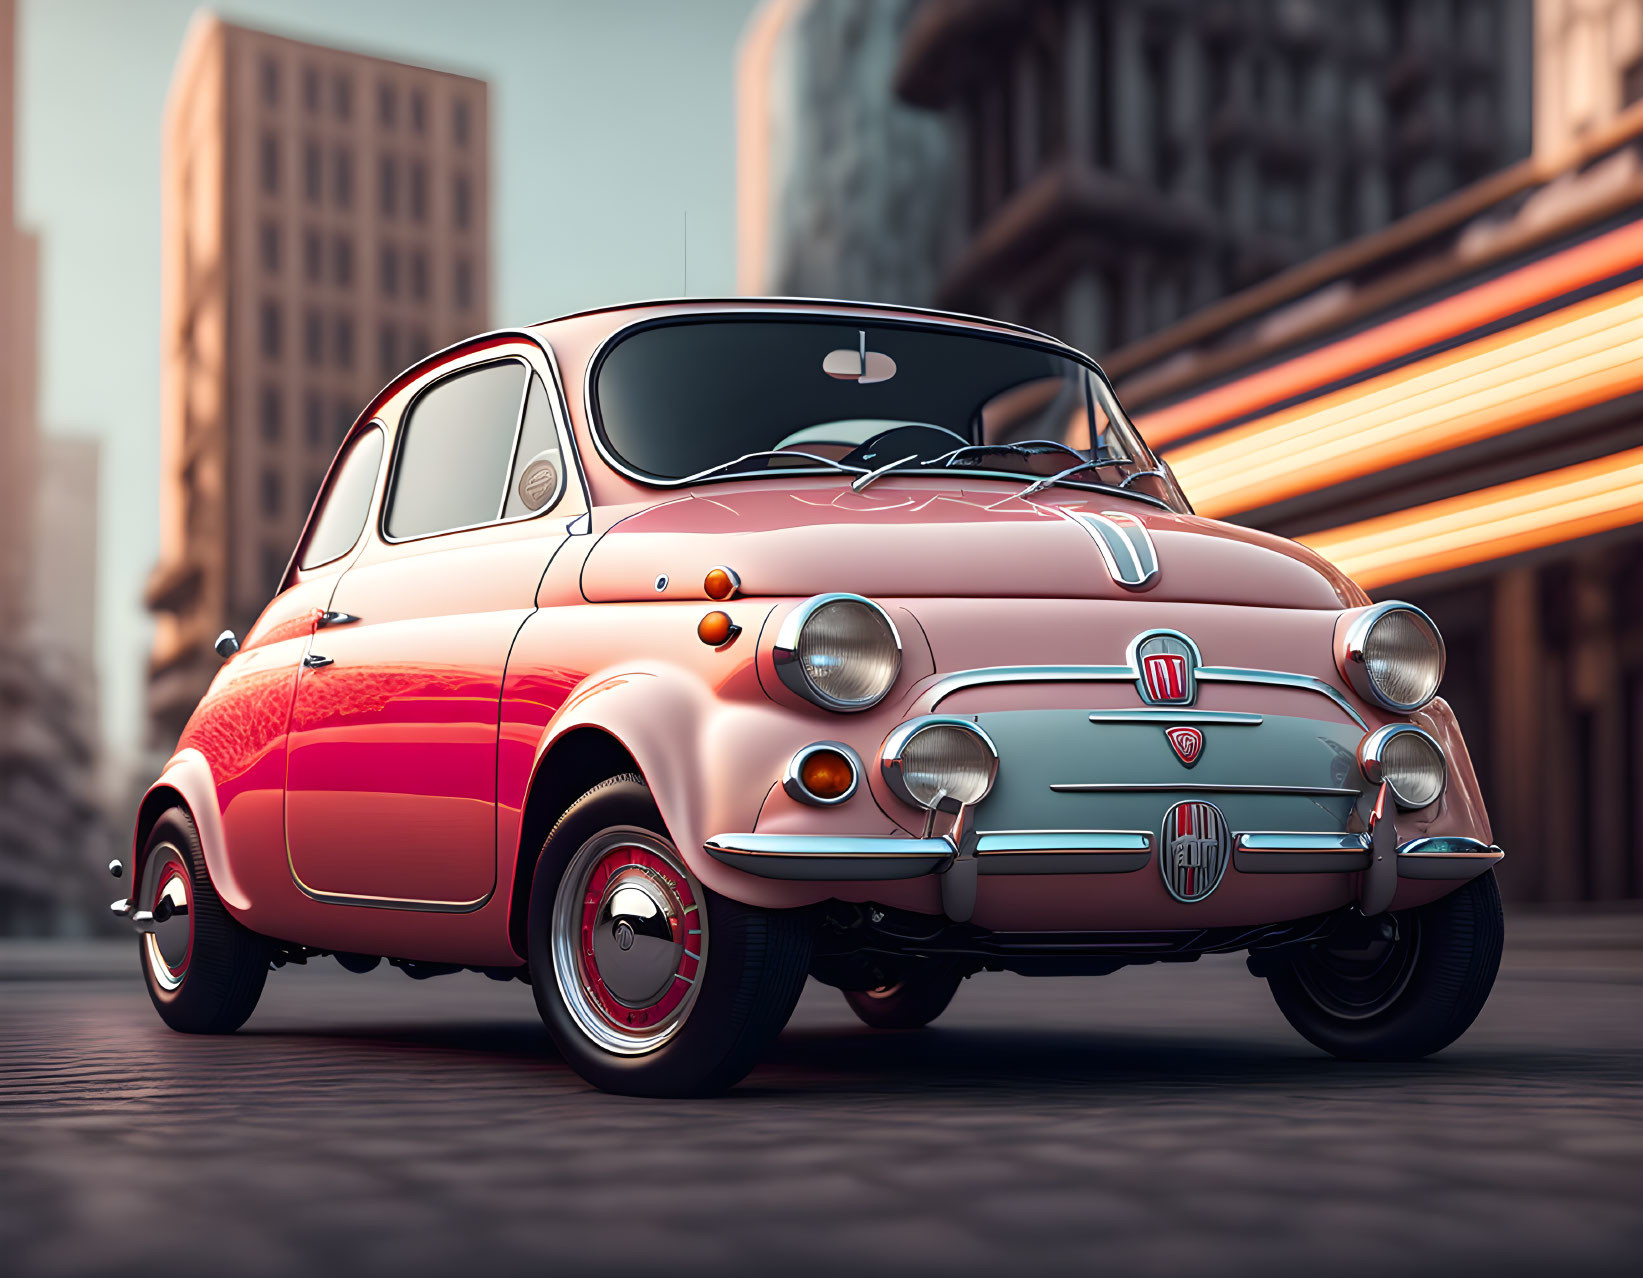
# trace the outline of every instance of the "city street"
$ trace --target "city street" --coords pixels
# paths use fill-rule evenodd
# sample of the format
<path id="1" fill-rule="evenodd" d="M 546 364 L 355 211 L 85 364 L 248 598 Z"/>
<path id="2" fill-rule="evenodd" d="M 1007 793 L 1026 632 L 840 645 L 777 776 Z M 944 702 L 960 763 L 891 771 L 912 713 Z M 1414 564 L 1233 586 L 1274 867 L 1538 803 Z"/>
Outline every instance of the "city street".
<path id="1" fill-rule="evenodd" d="M 625 1099 L 591 1092 L 554 1058 L 525 987 L 466 974 L 417 983 L 386 969 L 355 978 L 326 960 L 276 974 L 248 1028 L 230 1039 L 183 1038 L 162 1028 L 139 984 L 132 947 L 0 945 L 0 1250 L 7 1274 L 648 1273 L 746 1272 L 1033 1273 L 1632 1273 L 1643 1241 L 1643 915 L 1509 919 L 1507 968 L 1476 1028 L 1452 1050 L 1422 1066 L 1368 1067 L 1331 1062 L 1299 1040 L 1237 957 L 1073 981 L 977 976 L 934 1029 L 896 1036 L 859 1027 L 836 992 L 812 984 L 771 1060 L 728 1098 L 686 1103 Z"/>

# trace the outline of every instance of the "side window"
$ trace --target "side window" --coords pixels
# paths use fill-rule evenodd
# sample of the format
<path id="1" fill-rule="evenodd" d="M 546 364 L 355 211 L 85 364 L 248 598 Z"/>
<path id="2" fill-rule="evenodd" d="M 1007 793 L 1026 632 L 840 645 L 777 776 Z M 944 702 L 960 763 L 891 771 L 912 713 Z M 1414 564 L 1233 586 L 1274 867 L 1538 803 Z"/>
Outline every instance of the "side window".
<path id="1" fill-rule="evenodd" d="M 526 400 L 525 414 L 503 513 L 505 519 L 517 518 L 550 508 L 557 503 L 566 483 L 566 475 L 548 394 L 540 378 L 532 374 Z"/>
<path id="2" fill-rule="evenodd" d="M 526 368 L 513 360 L 473 368 L 436 384 L 415 402 L 401 432 L 385 527 L 387 535 L 395 540 L 430 535 L 498 520 L 525 387 Z"/>
<path id="3" fill-rule="evenodd" d="M 373 428 L 353 441 L 335 469 L 328 489 L 319 498 L 317 513 L 299 561 L 300 567 L 305 570 L 319 566 L 337 558 L 353 547 L 365 525 L 384 450 L 384 437 L 381 428 Z"/>

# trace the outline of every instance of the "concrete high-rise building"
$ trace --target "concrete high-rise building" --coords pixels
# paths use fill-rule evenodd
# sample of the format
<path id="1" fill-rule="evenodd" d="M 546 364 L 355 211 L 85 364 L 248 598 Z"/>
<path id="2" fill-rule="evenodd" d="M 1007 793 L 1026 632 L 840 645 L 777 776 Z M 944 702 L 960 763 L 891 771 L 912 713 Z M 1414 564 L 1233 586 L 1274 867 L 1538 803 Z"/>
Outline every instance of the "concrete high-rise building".
<path id="1" fill-rule="evenodd" d="M 418 357 L 486 326 L 489 306 L 489 107 L 485 82 L 239 27 L 202 12 L 189 28 L 171 84 L 164 125 L 161 549 L 146 595 L 156 621 L 148 684 L 149 746 L 168 753 L 218 662 L 210 643 L 225 626 L 242 633 L 270 597 L 341 435 L 374 392 Z"/>

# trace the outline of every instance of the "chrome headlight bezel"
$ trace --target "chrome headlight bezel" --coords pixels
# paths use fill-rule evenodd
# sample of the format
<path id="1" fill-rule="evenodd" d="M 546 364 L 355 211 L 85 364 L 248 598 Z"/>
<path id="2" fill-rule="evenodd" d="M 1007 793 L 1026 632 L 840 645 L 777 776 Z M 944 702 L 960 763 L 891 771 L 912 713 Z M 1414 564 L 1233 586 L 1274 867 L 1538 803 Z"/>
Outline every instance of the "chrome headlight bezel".
<path id="1" fill-rule="evenodd" d="M 1407 714 L 1426 706 L 1437 694 L 1446 667 L 1446 650 L 1440 630 L 1426 613 L 1413 605 L 1399 601 L 1392 601 L 1363 609 L 1352 620 L 1342 642 L 1339 664 L 1343 676 L 1356 693 L 1367 702 L 1394 713 Z M 1417 700 L 1397 702 L 1376 686 L 1369 669 L 1369 647 L 1375 627 L 1389 616 L 1398 613 L 1408 614 L 1429 632 L 1436 646 L 1437 670 L 1427 694 Z"/>
<path id="2" fill-rule="evenodd" d="M 923 811 L 957 812 L 962 805 L 957 799 L 950 796 L 943 797 L 935 806 L 915 795 L 908 784 L 903 767 L 903 759 L 908 746 L 920 734 L 932 728 L 946 728 L 962 730 L 975 737 L 985 749 L 990 764 L 982 793 L 970 803 L 972 807 L 986 798 L 996 782 L 999 765 L 999 751 L 990 736 L 975 721 L 957 716 L 927 715 L 906 721 L 893 730 L 886 739 L 880 753 L 880 769 L 886 783 L 895 795 L 910 806 Z"/>
<path id="3" fill-rule="evenodd" d="M 1437 740 L 1422 728 L 1411 724 L 1395 724 L 1382 727 L 1366 735 L 1360 743 L 1358 750 L 1359 768 L 1372 786 L 1387 782 L 1397 805 L 1406 810 L 1420 810 L 1437 802 L 1447 790 L 1448 768 L 1446 755 Z M 1430 747 L 1438 762 L 1439 780 L 1436 791 L 1429 797 L 1401 792 L 1397 781 L 1385 773 L 1383 761 L 1388 748 L 1393 740 L 1412 733 Z"/>
<path id="4" fill-rule="evenodd" d="M 812 597 L 795 607 L 782 622 L 772 648 L 772 655 L 777 675 L 788 689 L 804 700 L 828 710 L 845 713 L 869 710 L 884 700 L 899 679 L 902 661 L 902 645 L 898 630 L 886 610 L 871 600 L 851 593 L 830 593 Z M 868 699 L 846 700 L 833 696 L 814 684 L 805 671 L 799 652 L 801 639 L 805 626 L 824 607 L 843 602 L 861 605 L 871 610 L 883 624 L 894 650 L 890 666 L 890 676 L 881 689 Z"/>

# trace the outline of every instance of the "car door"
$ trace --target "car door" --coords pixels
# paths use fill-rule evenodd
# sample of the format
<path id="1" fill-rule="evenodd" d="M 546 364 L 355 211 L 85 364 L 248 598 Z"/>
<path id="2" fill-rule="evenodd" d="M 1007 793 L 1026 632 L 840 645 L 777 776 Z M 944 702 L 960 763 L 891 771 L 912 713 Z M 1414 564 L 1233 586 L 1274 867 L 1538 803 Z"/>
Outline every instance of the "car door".
<path id="1" fill-rule="evenodd" d="M 582 503 L 564 501 L 568 454 L 544 380 L 523 356 L 478 356 L 409 393 L 395 437 L 391 467 L 377 525 L 333 592 L 327 625 L 316 631 L 298 680 L 289 733 L 285 804 L 286 843 L 293 878 L 308 895 L 331 903 L 455 912 L 479 907 L 494 889 L 497 737 L 502 680 L 513 637 L 532 609 L 543 570 L 566 533 L 564 519 L 539 517 Z"/>

